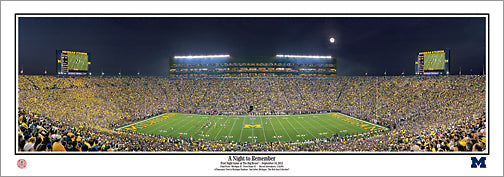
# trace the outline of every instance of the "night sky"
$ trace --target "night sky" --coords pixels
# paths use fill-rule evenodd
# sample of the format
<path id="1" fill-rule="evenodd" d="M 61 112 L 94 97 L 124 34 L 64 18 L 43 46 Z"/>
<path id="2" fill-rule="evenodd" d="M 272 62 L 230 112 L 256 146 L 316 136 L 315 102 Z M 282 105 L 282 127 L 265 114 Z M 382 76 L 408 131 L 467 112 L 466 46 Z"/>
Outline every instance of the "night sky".
<path id="1" fill-rule="evenodd" d="M 26 74 L 43 74 L 46 68 L 49 74 L 56 75 L 56 50 L 67 50 L 89 52 L 92 63 L 90 72 L 98 76 L 102 71 L 107 75 L 116 75 L 120 71 L 125 75 L 136 75 L 138 71 L 143 75 L 167 75 L 167 58 L 177 55 L 201 55 L 228 54 L 232 56 L 273 56 L 277 54 L 316 55 L 332 55 L 339 60 L 339 75 L 348 75 L 382 75 L 386 70 L 388 75 L 400 75 L 403 71 L 408 75 L 414 74 L 414 63 L 418 52 L 443 49 L 449 49 L 451 73 L 458 74 L 460 67 L 463 74 L 479 74 L 483 71 L 485 63 L 486 27 L 485 17 L 462 17 L 458 18 L 442 17 L 404 17 L 400 18 L 354 17 L 311 17 L 307 18 L 253 17 L 248 18 L 242 17 L 227 18 L 217 17 L 136 17 L 132 18 L 86 17 L 59 18 L 43 17 L 21 17 L 18 22 L 19 48 L 19 58 L 18 67 Z M 329 41 L 329 37 L 334 37 L 336 41 L 333 45 Z"/>

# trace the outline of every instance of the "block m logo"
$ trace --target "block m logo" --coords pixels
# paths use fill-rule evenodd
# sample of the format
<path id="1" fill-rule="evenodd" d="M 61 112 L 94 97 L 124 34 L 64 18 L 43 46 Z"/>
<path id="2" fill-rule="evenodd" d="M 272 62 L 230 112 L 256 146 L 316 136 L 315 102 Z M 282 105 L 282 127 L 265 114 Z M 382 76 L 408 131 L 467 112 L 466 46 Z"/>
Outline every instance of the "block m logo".
<path id="1" fill-rule="evenodd" d="M 486 163 L 485 165 L 486 157 L 481 157 L 479 160 L 475 157 L 471 157 L 472 165 L 471 163 L 471 168 L 478 168 L 478 166 L 481 168 L 486 168 Z"/>
<path id="2" fill-rule="evenodd" d="M 262 128 L 262 125 L 260 124 L 253 125 L 247 124 L 245 124 L 243 128 L 253 128 L 251 127 L 256 128 Z"/>

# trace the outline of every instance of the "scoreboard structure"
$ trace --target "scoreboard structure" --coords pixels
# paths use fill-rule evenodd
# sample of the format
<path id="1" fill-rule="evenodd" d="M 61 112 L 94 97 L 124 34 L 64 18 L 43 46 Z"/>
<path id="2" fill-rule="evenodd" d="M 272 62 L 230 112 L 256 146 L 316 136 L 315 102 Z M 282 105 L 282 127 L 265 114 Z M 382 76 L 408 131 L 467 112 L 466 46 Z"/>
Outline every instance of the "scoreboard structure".
<path id="1" fill-rule="evenodd" d="M 427 51 L 418 53 L 417 59 L 415 62 L 415 74 L 418 75 L 449 75 L 449 50 L 443 49 L 444 50 Z"/>
<path id="2" fill-rule="evenodd" d="M 89 70 L 91 63 L 89 55 L 90 54 L 86 52 L 82 52 L 63 50 L 57 50 L 57 71 L 58 75 L 90 75 Z"/>

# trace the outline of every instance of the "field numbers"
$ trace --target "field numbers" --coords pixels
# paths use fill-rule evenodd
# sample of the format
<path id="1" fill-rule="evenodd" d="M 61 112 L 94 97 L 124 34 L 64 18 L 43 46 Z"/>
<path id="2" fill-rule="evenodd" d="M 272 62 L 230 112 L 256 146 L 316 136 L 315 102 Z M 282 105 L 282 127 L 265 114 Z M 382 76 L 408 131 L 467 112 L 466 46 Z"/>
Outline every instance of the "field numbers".
<path id="1" fill-rule="evenodd" d="M 254 117 L 248 116 L 217 116 L 190 114 L 172 114 L 168 113 L 132 124 L 124 126 L 118 130 L 132 131 L 142 133 L 149 132 L 153 134 L 166 136 L 185 137 L 192 135 L 200 139 L 219 140 L 224 142 L 237 141 L 249 142 L 253 141 L 272 142 L 277 141 L 296 142 L 314 138 L 327 137 L 337 133 L 340 136 L 373 136 L 380 133 L 390 131 L 385 128 L 356 118 L 349 117 L 347 122 L 347 116 L 340 114 L 297 115 L 275 116 Z M 356 125 L 366 125 L 365 127 Z M 186 131 L 179 133 L 176 131 Z M 355 121 L 359 124 L 354 125 Z"/>

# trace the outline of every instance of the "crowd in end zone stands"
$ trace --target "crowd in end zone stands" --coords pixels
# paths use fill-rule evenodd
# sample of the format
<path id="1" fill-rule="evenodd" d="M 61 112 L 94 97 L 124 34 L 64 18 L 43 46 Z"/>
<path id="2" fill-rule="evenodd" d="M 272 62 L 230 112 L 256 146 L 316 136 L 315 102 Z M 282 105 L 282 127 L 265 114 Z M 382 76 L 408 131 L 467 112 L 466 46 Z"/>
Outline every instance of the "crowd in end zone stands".
<path id="1" fill-rule="evenodd" d="M 18 144 L 18 151 L 80 151 L 84 152 L 163 151 L 368 151 L 390 152 L 407 151 L 449 152 L 454 151 L 484 151 L 486 147 L 486 99 L 485 76 L 400 76 L 376 77 L 346 76 L 328 79 L 308 78 L 211 78 L 171 79 L 163 77 L 92 77 L 58 78 L 54 76 L 29 76 L 19 75 Z M 389 127 L 390 131 L 376 135 L 370 135 L 341 137 L 335 136 L 301 142 L 263 142 L 251 143 L 229 142 L 193 139 L 189 137 L 164 137 L 125 131 L 116 131 L 115 128 L 165 112 L 180 112 L 206 114 L 247 114 L 249 104 L 254 106 L 253 114 L 292 114 L 340 111 L 346 114 Z"/>

